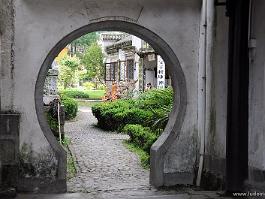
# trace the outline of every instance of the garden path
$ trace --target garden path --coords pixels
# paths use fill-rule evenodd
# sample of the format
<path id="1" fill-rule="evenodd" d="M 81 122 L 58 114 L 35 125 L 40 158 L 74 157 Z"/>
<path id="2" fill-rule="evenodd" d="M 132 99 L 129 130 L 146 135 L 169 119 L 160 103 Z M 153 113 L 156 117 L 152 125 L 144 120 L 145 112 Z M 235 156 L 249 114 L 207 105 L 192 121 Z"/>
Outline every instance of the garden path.
<path id="1" fill-rule="evenodd" d="M 68 192 L 85 192 L 94 193 L 123 192 L 138 191 L 140 190 L 144 192 L 149 190 L 151 188 L 149 184 L 149 171 L 142 168 L 140 165 L 139 159 L 137 155 L 131 152 L 124 146 L 123 141 L 129 139 L 128 135 L 114 133 L 103 131 L 95 126 L 97 121 L 89 107 L 80 107 L 79 110 L 78 115 L 75 121 L 67 122 L 65 126 L 66 136 L 71 139 L 71 143 L 70 148 L 76 159 L 78 171 L 77 175 L 68 181 Z"/>
<path id="2" fill-rule="evenodd" d="M 20 194 L 15 199 L 205 199 L 209 198 L 218 199 L 224 198 L 219 196 L 214 192 L 198 192 L 185 188 L 178 188 L 177 190 L 159 191 L 149 186 L 149 171 L 142 168 L 136 155 L 125 148 L 122 142 L 128 138 L 128 136 L 111 132 L 103 131 L 95 127 L 97 121 L 93 116 L 90 108 L 84 107 L 80 107 L 78 115 L 75 121 L 67 122 L 65 127 L 67 136 L 71 138 L 71 142 L 70 148 L 76 159 L 78 170 L 76 176 L 68 181 L 68 191 L 75 193 L 59 194 Z"/>

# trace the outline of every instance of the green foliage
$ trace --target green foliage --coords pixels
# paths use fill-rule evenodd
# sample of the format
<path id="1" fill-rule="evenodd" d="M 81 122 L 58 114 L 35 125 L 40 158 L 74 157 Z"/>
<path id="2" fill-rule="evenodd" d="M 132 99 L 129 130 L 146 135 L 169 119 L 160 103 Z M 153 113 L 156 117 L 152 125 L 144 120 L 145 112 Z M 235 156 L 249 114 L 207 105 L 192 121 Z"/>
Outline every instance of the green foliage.
<path id="1" fill-rule="evenodd" d="M 60 93 L 64 96 L 71 98 L 82 99 L 99 100 L 101 100 L 105 93 L 105 91 L 103 90 L 86 90 L 71 88 L 63 90 L 60 91 Z"/>
<path id="2" fill-rule="evenodd" d="M 88 91 L 85 91 L 89 94 L 90 98 L 90 99 L 97 100 L 101 100 L 104 95 L 105 95 L 105 90 L 92 90 Z"/>
<path id="3" fill-rule="evenodd" d="M 101 83 L 100 83 L 96 85 L 95 83 L 93 82 L 86 82 L 84 83 L 83 84 L 83 88 L 84 86 L 86 90 L 95 90 L 97 85 L 97 91 L 98 90 L 104 90 L 105 92 L 106 88 L 106 85 Z"/>
<path id="4" fill-rule="evenodd" d="M 158 109 L 162 106 L 172 106 L 173 102 L 173 89 L 171 88 L 167 88 L 165 89 L 152 89 L 148 91 L 141 94 L 136 102 L 136 106 L 140 107 L 138 108 L 149 109 Z"/>
<path id="5" fill-rule="evenodd" d="M 89 99 L 89 94 L 86 92 L 82 90 L 76 89 L 66 89 L 60 92 L 63 96 L 65 96 L 70 98 L 85 99 Z"/>
<path id="6" fill-rule="evenodd" d="M 47 121 L 49 125 L 49 126 L 53 133 L 54 131 L 54 133 L 57 132 L 58 132 L 58 120 L 52 117 L 51 113 L 49 112 L 47 112 L 46 115 Z"/>
<path id="7" fill-rule="evenodd" d="M 84 83 L 83 84 L 83 88 L 84 86 L 86 90 L 90 90 L 95 89 L 95 83 L 91 82 L 86 82 Z"/>
<path id="8" fill-rule="evenodd" d="M 94 101 L 88 101 L 80 100 L 76 100 L 78 104 L 78 107 L 82 107 L 80 106 L 85 107 L 91 107 L 95 105 L 96 104 L 100 103 L 102 102 Z"/>
<path id="9" fill-rule="evenodd" d="M 80 63 L 80 62 L 79 58 L 78 58 L 74 56 L 74 57 L 67 56 L 65 57 L 61 60 L 60 64 L 65 66 L 69 68 L 74 71 L 75 70 L 77 69 Z"/>
<path id="10" fill-rule="evenodd" d="M 76 165 L 73 155 L 70 150 L 69 147 L 69 146 L 71 142 L 70 138 L 66 137 L 65 137 L 62 143 L 67 153 L 67 179 L 71 179 L 72 178 L 76 175 L 77 171 Z"/>
<path id="11" fill-rule="evenodd" d="M 152 145 L 157 139 L 159 135 L 160 134 L 156 133 L 153 131 L 148 127 L 143 127 L 142 125 L 138 124 L 128 124 L 123 128 L 123 132 L 129 135 L 130 137 L 130 142 L 141 148 L 146 152 L 149 154 L 150 154 L 150 149 Z"/>
<path id="12" fill-rule="evenodd" d="M 154 129 L 159 129 L 163 130 L 166 126 L 168 122 L 169 118 L 169 115 L 172 109 L 172 105 L 168 105 L 168 106 L 163 105 L 158 109 L 153 109 L 151 110 L 156 117 L 153 117 L 150 122 L 152 124 L 151 128 Z"/>
<path id="13" fill-rule="evenodd" d="M 108 130 L 117 130 L 121 128 L 125 125 L 124 122 L 126 120 L 128 121 L 127 117 L 128 113 L 134 106 L 134 101 L 132 100 L 118 100 L 114 102 L 106 102 L 98 104 L 92 106 L 92 111 L 94 115 L 98 120 L 98 126 L 103 129 Z"/>
<path id="14" fill-rule="evenodd" d="M 132 152 L 136 153 L 139 157 L 140 158 L 141 166 L 146 169 L 149 169 L 150 165 L 150 155 L 141 148 L 136 145 L 135 144 L 128 141 L 124 141 L 124 144 L 126 148 Z"/>
<path id="15" fill-rule="evenodd" d="M 86 78 L 88 80 L 94 80 L 95 84 L 95 88 L 97 89 L 97 84 L 101 82 L 102 82 L 104 76 L 104 72 L 103 55 L 101 47 L 96 43 L 94 43 L 89 46 L 89 47 L 85 52 L 84 56 L 82 58 L 82 62 L 84 65 L 87 71 Z"/>
<path id="16" fill-rule="evenodd" d="M 98 120 L 98 126 L 103 129 L 108 130 L 117 130 L 127 134 L 131 137 L 127 144 L 130 149 L 137 153 L 140 157 L 142 165 L 146 168 L 149 164 L 150 158 L 150 149 L 152 145 L 158 138 L 168 122 L 169 114 L 172 108 L 173 100 L 173 92 L 171 88 L 166 89 L 162 90 L 153 89 L 140 95 L 138 99 L 127 99 L 117 100 L 113 102 L 105 102 L 92 106 L 92 111 L 95 116 Z"/>
<path id="17" fill-rule="evenodd" d="M 154 89 L 140 95 L 138 99 L 130 100 L 117 100 L 113 102 L 107 102 L 96 105 L 92 107 L 92 111 L 95 116 L 98 120 L 98 126 L 103 129 L 110 130 L 119 130 L 123 128 L 127 124 L 142 124 L 145 126 L 149 126 L 155 129 L 164 129 L 168 121 L 168 115 L 172 108 L 173 98 L 173 92 L 171 88 L 160 90 Z"/>
<path id="18" fill-rule="evenodd" d="M 62 104 L 64 105 L 65 115 L 66 120 L 69 120 L 75 118 L 77 114 L 78 109 L 78 105 L 76 101 L 73 99 L 62 95 L 61 98 Z"/>
<path id="19" fill-rule="evenodd" d="M 59 84 L 64 88 L 70 87 L 74 85 L 74 83 L 78 82 L 78 74 L 77 72 L 80 61 L 77 57 L 73 57 L 67 56 L 60 61 L 59 66 Z"/>
<path id="20" fill-rule="evenodd" d="M 106 87 L 106 85 L 104 84 L 100 84 L 98 85 L 97 86 L 98 91 L 99 90 L 103 90 L 105 93 Z"/>
<path id="21" fill-rule="evenodd" d="M 91 44 L 96 42 L 98 40 L 99 36 L 97 33 L 98 32 L 93 32 L 82 36 L 79 38 L 75 40 L 71 43 L 72 48 L 82 48 L 84 49 L 91 45 Z"/>

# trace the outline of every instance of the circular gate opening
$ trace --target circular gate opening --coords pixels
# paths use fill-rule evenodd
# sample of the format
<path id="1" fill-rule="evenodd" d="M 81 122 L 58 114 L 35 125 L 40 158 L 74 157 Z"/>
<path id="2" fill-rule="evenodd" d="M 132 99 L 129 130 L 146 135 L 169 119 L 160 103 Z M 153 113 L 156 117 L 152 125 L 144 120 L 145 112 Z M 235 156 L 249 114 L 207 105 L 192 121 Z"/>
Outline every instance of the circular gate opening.
<path id="1" fill-rule="evenodd" d="M 163 161 L 165 152 L 173 141 L 169 140 L 169 136 L 176 136 L 177 132 L 179 132 L 181 128 L 186 108 L 186 87 L 185 78 L 179 62 L 176 56 L 168 44 L 156 34 L 145 28 L 136 24 L 129 22 L 112 20 L 114 21 L 105 21 L 93 23 L 79 29 L 69 34 L 56 44 L 49 53 L 44 62 L 39 73 L 35 89 L 35 97 L 36 109 L 39 122 L 44 134 L 51 145 L 58 159 L 58 178 L 62 179 L 66 179 L 66 155 L 63 149 L 58 143 L 52 133 L 45 117 L 43 107 L 43 91 L 46 75 L 53 61 L 60 52 L 64 49 L 66 45 L 70 43 L 74 40 L 85 34 L 97 31 L 120 31 L 137 36 L 151 45 L 156 52 L 162 57 L 167 67 L 171 77 L 173 90 L 174 90 L 174 99 L 172 112 L 171 112 L 168 123 L 164 131 L 152 147 L 151 154 L 151 166 L 150 181 L 152 185 L 159 186 L 163 185 L 163 178 L 160 177 L 163 173 Z M 156 164 L 159 160 L 162 164 Z"/>

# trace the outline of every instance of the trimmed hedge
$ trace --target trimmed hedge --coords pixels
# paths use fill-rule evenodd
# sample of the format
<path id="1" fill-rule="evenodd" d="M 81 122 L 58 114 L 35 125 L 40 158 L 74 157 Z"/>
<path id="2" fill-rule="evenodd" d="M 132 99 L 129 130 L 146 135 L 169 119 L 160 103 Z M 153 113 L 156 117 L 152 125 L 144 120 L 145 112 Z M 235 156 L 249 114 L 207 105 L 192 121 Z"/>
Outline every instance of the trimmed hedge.
<path id="1" fill-rule="evenodd" d="M 75 118 L 77 114 L 78 110 L 78 106 L 77 102 L 73 99 L 65 96 L 61 96 L 61 101 L 64 106 L 65 115 L 65 119 L 68 120 Z"/>
<path id="2" fill-rule="evenodd" d="M 92 111 L 95 117 L 97 118 L 99 127 L 105 130 L 118 131 L 128 134 L 130 137 L 129 143 L 139 152 L 139 150 L 143 152 L 139 153 L 142 154 L 141 161 L 144 165 L 148 165 L 150 161 L 150 149 L 153 143 L 156 141 L 160 134 L 164 129 L 168 121 L 169 115 L 170 110 L 171 112 L 173 101 L 173 90 L 170 88 L 161 90 L 153 89 L 140 95 L 138 99 L 117 100 L 113 102 L 106 102 L 98 104 L 92 106 Z"/>
<path id="3" fill-rule="evenodd" d="M 126 124 L 141 124 L 144 126 L 153 126 L 153 124 L 160 124 L 155 126 L 155 128 L 164 128 L 167 122 L 168 118 L 168 114 L 172 108 L 173 100 L 173 92 L 171 88 L 160 90 L 154 89 L 144 93 L 137 99 L 117 100 L 113 102 L 106 102 L 98 104 L 92 106 L 92 111 L 95 117 L 97 118 L 99 127 L 106 130 L 116 130 L 120 131 Z"/>
<path id="4" fill-rule="evenodd" d="M 112 131 L 116 130 L 120 131 L 126 124 L 143 124 L 143 123 L 147 126 L 149 125 L 154 116 L 153 112 L 149 110 L 145 110 L 138 108 L 134 106 L 134 101 L 130 100 L 117 100 L 119 101 L 102 103 L 96 105 L 92 107 L 92 111 L 95 117 L 97 118 L 99 127 L 105 130 L 112 130 Z"/>
<path id="5" fill-rule="evenodd" d="M 146 92 L 142 93 L 139 97 L 135 102 L 135 105 L 140 108 L 143 109 L 147 110 L 148 109 L 160 109 L 161 107 L 168 106 L 172 106 L 173 102 L 173 89 L 171 88 L 168 88 L 164 89 L 152 89 Z"/>
<path id="6" fill-rule="evenodd" d="M 123 132 L 129 135 L 130 137 L 130 142 L 141 148 L 146 152 L 149 154 L 150 154 L 150 149 L 152 145 L 157 139 L 159 136 L 159 134 L 153 131 L 148 127 L 143 127 L 142 125 L 138 124 L 128 124 L 123 128 Z"/>
<path id="7" fill-rule="evenodd" d="M 65 96 L 70 98 L 85 99 L 89 99 L 90 95 L 89 97 L 89 94 L 84 91 L 76 89 L 67 89 L 60 92 L 60 93 Z"/>
<path id="8" fill-rule="evenodd" d="M 74 88 L 69 88 L 71 89 L 67 89 L 60 91 L 60 94 L 70 98 L 80 99 L 101 100 L 105 93 L 105 90 L 85 90 Z"/>
<path id="9" fill-rule="evenodd" d="M 132 100 L 118 100 L 114 102 L 108 102 L 97 104 L 93 106 L 92 107 L 92 111 L 95 117 L 97 118 L 99 127 L 105 130 L 112 130 L 112 131 L 121 129 L 125 124 L 126 119 L 128 122 L 128 120 L 127 116 L 133 111 L 131 111 L 134 107 L 134 101 Z"/>

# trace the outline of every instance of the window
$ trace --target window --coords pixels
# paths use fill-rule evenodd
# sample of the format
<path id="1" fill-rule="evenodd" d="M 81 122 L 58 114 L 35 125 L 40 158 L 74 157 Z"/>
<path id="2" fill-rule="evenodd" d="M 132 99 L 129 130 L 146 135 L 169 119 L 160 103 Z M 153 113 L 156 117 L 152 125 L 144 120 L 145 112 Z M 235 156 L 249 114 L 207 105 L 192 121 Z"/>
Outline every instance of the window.
<path id="1" fill-rule="evenodd" d="M 127 72 L 126 61 L 120 61 L 119 64 L 119 81 L 125 81 L 127 77 Z"/>
<path id="2" fill-rule="evenodd" d="M 105 81 L 114 81 L 115 79 L 115 75 L 117 68 L 117 62 L 114 62 L 110 63 L 105 63 Z"/>
<path id="3" fill-rule="evenodd" d="M 132 59 L 128 60 L 127 61 L 127 78 L 130 79 L 134 79 L 134 60 Z"/>

